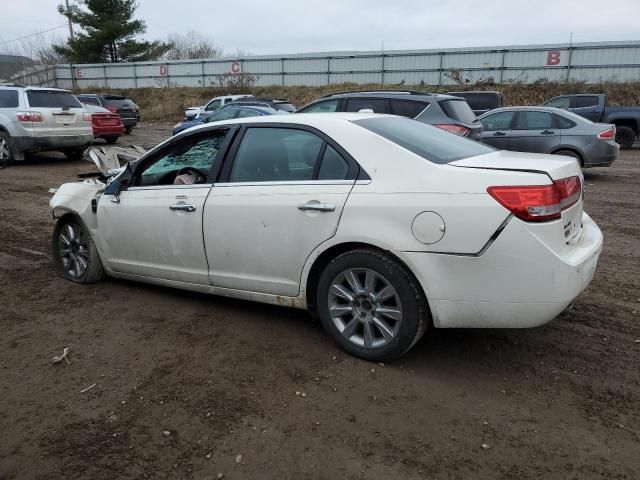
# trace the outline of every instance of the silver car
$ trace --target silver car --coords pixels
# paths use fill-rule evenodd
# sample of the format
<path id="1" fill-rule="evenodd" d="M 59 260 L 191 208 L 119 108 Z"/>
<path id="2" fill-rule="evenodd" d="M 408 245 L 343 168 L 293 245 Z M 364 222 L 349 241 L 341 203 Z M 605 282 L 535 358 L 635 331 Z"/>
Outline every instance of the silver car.
<path id="1" fill-rule="evenodd" d="M 601 166 L 609 166 L 619 155 L 619 146 L 615 141 L 615 125 L 596 123 L 565 110 L 549 107 L 508 107 L 491 110 L 478 118 L 483 125 L 482 142 L 503 150 L 564 155 L 576 158 L 583 168 Z"/>

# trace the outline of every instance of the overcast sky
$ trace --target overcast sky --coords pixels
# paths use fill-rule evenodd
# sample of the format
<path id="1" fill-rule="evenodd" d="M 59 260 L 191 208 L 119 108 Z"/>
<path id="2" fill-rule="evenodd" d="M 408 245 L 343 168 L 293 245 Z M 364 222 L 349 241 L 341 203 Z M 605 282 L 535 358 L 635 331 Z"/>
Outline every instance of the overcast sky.
<path id="1" fill-rule="evenodd" d="M 213 0 L 139 0 L 138 17 L 147 23 L 146 39 L 165 39 L 170 34 L 195 30 L 209 37 L 229 55 L 239 49 L 256 54 L 311 52 L 338 50 L 379 50 L 383 41 L 385 50 L 568 42 L 571 31 L 575 42 L 615 40 L 640 40 L 639 0 L 512 0 L 508 2 L 495 0 L 343 0 L 339 1 L 301 0 L 250 0 L 217 2 Z M 0 17 L 0 52 L 11 46 L 8 40 L 63 25 L 66 19 L 57 13 L 56 6 L 63 0 L 2 0 L 2 13 Z M 68 30 L 61 28 L 49 34 L 64 38 Z"/>

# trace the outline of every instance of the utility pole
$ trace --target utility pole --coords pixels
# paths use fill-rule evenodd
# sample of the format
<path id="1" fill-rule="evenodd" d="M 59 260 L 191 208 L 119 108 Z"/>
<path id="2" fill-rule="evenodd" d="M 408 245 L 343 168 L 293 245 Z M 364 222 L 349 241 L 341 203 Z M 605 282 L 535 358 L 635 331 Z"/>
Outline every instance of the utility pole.
<path id="1" fill-rule="evenodd" d="M 74 34 L 70 17 L 66 17 L 68 18 L 68 23 L 70 40 L 74 40 Z M 66 8 L 67 12 L 68 12 L 70 8 L 69 4 L 69 0 L 65 0 Z"/>

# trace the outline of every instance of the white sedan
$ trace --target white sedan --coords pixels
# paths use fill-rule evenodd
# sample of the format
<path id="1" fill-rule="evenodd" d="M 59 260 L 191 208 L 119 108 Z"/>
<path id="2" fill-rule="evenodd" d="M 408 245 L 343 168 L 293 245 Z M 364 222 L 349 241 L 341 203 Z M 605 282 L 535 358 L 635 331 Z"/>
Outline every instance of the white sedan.
<path id="1" fill-rule="evenodd" d="M 349 353 L 372 361 L 388 361 L 408 351 L 430 328 L 471 327 L 535 327 L 554 319 L 591 281 L 602 246 L 602 233 L 583 209 L 583 179 L 579 165 L 573 158 L 499 151 L 407 118 L 359 113 L 246 118 L 202 125 L 169 139 L 109 179 L 63 184 L 49 203 L 56 222 L 52 240 L 55 266 L 61 275 L 74 282 L 91 283 L 108 276 L 305 309 L 318 315 L 329 334 Z"/>

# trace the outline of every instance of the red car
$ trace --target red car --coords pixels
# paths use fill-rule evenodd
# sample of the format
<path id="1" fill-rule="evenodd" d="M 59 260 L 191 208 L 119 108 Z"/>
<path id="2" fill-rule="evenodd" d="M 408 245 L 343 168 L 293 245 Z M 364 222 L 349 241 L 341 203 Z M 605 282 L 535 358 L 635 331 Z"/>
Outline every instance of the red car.
<path id="1" fill-rule="evenodd" d="M 91 115 L 94 138 L 102 138 L 108 143 L 115 143 L 119 137 L 125 134 L 125 127 L 120 116 L 118 114 L 101 107 L 85 104 L 85 108 Z"/>

